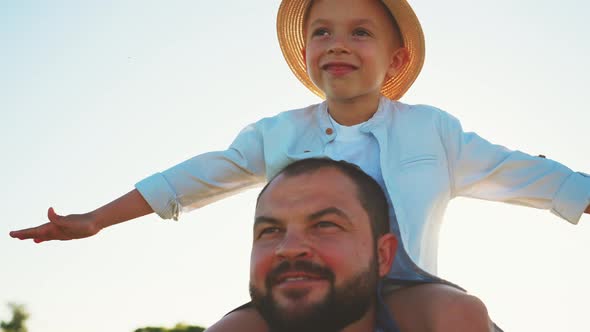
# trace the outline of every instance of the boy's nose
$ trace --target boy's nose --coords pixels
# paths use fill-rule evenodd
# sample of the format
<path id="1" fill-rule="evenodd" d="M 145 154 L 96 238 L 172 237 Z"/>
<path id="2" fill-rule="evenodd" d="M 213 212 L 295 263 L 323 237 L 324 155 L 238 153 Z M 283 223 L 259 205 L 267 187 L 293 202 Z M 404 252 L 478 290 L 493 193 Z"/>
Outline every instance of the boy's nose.
<path id="1" fill-rule="evenodd" d="M 345 41 L 340 38 L 335 38 L 330 44 L 327 50 L 328 54 L 336 54 L 349 53 L 350 50 L 348 48 Z"/>
<path id="2" fill-rule="evenodd" d="M 287 232 L 282 240 L 276 248 L 275 254 L 280 258 L 287 259 L 302 258 L 306 257 L 311 256 L 311 250 L 307 242 L 302 235 Z"/>
<path id="3" fill-rule="evenodd" d="M 346 48 L 342 47 L 332 47 L 334 48 L 330 48 L 328 51 L 329 54 L 336 54 L 336 55 L 340 54 L 344 54 L 348 53 L 348 50 Z"/>

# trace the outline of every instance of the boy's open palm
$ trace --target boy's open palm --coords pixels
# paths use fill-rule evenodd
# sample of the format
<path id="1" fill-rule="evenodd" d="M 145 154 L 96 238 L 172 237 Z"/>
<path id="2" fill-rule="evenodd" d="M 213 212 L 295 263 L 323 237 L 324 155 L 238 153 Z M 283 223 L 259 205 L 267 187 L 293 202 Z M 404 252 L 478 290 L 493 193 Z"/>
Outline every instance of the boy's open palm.
<path id="1" fill-rule="evenodd" d="M 63 216 L 56 214 L 53 208 L 48 208 L 48 218 L 50 222 L 36 227 L 10 232 L 10 236 L 14 238 L 18 238 L 22 240 L 27 239 L 32 239 L 37 243 L 53 240 L 67 240 L 78 239 L 92 236 L 100 231 L 90 213 L 84 214 L 74 214 Z"/>

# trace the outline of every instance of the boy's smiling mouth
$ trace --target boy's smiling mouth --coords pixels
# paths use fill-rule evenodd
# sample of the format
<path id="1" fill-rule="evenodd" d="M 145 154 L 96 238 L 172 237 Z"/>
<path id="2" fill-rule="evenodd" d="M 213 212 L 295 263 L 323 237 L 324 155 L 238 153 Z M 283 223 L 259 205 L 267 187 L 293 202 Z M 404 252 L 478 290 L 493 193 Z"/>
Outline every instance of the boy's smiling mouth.
<path id="1" fill-rule="evenodd" d="M 321 69 L 335 76 L 340 76 L 345 75 L 349 73 L 358 69 L 358 67 L 354 65 L 348 63 L 342 62 L 330 62 L 321 66 Z"/>

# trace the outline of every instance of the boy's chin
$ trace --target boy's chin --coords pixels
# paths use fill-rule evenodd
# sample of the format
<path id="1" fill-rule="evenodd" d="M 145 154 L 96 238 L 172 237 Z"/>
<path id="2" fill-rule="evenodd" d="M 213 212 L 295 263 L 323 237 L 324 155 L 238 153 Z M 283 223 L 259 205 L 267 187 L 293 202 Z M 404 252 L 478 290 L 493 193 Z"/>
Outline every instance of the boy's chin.
<path id="1" fill-rule="evenodd" d="M 362 100 L 366 101 L 373 100 L 378 100 L 381 95 L 379 91 L 375 91 L 365 92 L 341 90 L 334 90 L 330 91 L 324 92 L 327 101 L 340 102 L 350 102 Z"/>

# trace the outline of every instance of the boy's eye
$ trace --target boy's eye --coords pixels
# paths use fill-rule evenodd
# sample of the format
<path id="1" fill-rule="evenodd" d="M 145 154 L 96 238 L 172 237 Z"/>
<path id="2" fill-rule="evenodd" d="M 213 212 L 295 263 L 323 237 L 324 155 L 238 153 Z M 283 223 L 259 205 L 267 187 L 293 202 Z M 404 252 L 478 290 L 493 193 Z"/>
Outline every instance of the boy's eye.
<path id="1" fill-rule="evenodd" d="M 329 35 L 329 31 L 325 28 L 318 28 L 313 31 L 312 36 L 317 37 L 325 36 Z"/>
<path id="2" fill-rule="evenodd" d="M 365 29 L 361 28 L 358 28 L 354 30 L 353 33 L 354 36 L 359 36 L 363 37 L 366 36 L 370 36 L 370 32 Z"/>

